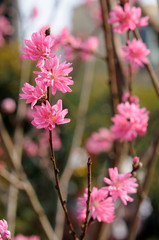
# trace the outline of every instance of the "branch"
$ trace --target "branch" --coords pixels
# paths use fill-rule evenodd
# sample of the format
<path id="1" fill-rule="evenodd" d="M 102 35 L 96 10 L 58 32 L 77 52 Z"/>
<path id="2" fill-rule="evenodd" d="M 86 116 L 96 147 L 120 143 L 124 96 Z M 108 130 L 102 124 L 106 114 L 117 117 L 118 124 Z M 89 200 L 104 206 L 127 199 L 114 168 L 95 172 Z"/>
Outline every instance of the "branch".
<path id="1" fill-rule="evenodd" d="M 55 187 L 57 191 L 60 201 L 66 217 L 67 223 L 70 229 L 70 233 L 73 237 L 75 240 L 79 240 L 78 239 L 72 225 L 68 215 L 68 212 L 66 206 L 66 201 L 63 200 L 62 194 L 60 189 L 59 180 L 59 170 L 56 165 L 56 162 L 54 152 L 52 140 L 52 131 L 49 131 L 49 138 L 51 154 L 51 160 L 53 164 L 54 171 L 56 184 Z"/>
<path id="2" fill-rule="evenodd" d="M 117 106 L 119 103 L 118 91 L 117 82 L 116 70 L 115 63 L 114 51 L 113 44 L 111 27 L 109 23 L 108 24 L 109 15 L 108 4 L 106 0 L 100 0 L 100 2 L 102 10 L 103 24 L 105 36 L 105 42 L 107 51 L 108 61 L 108 66 L 110 81 L 110 89 L 112 97 L 113 107 L 113 112 L 116 113 L 117 113 Z"/>
<path id="3" fill-rule="evenodd" d="M 86 214 L 86 218 L 84 224 L 83 231 L 81 235 L 80 240 L 83 240 L 85 236 L 88 226 L 88 220 L 90 211 L 89 209 L 90 205 L 91 189 L 91 167 L 92 163 L 90 158 L 88 158 L 87 166 L 88 168 L 88 192 L 87 203 Z"/>
<path id="4" fill-rule="evenodd" d="M 152 66 L 149 62 L 148 64 L 145 64 L 147 70 L 149 74 L 152 81 L 152 83 L 155 89 L 157 95 L 159 96 L 159 84 L 158 79 Z M 137 29 L 136 28 L 133 32 L 137 40 L 141 39 L 140 35 Z"/>

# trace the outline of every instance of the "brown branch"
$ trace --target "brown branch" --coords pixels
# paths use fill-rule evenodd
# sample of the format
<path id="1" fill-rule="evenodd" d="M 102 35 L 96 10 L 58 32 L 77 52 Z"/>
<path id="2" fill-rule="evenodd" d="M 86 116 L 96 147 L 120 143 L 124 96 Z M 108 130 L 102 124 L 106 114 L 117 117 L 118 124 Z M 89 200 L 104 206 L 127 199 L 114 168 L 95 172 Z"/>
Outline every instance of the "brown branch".
<path id="1" fill-rule="evenodd" d="M 117 82 L 116 70 L 115 63 L 114 50 L 113 45 L 112 32 L 110 24 L 108 22 L 109 16 L 108 1 L 104 0 L 100 0 L 100 2 L 102 10 L 103 24 L 105 36 L 105 42 L 107 51 L 108 61 L 108 66 L 110 81 L 110 89 L 112 97 L 113 107 L 113 112 L 116 113 L 117 113 L 117 106 L 119 103 L 118 91 Z"/>
<path id="2" fill-rule="evenodd" d="M 130 233 L 128 239 L 129 240 L 133 240 L 135 239 L 137 227 L 138 227 L 139 217 L 138 215 L 141 204 L 143 200 L 147 195 L 149 190 L 150 183 L 153 176 L 154 168 L 155 164 L 157 160 L 158 153 L 159 147 L 159 131 L 158 131 L 152 142 L 152 154 L 149 160 L 147 168 L 147 172 L 145 176 L 145 178 L 139 200 L 138 201 L 137 205 L 133 218 L 131 225 Z"/>
<path id="3" fill-rule="evenodd" d="M 147 70 L 150 76 L 152 83 L 157 94 L 159 97 L 159 82 L 155 72 L 151 64 L 149 63 L 147 64 L 145 64 Z M 140 35 L 137 29 L 136 28 L 133 32 L 137 40 L 138 38 L 138 40 L 141 39 Z"/>
<path id="4" fill-rule="evenodd" d="M 70 230 L 70 234 L 72 235 L 75 240 L 79 240 L 78 239 L 75 232 L 71 222 L 69 218 L 68 213 L 66 206 L 66 202 L 67 201 L 63 200 L 62 194 L 60 189 L 59 180 L 59 170 L 56 165 L 56 162 L 54 152 L 52 140 L 52 131 L 49 131 L 49 139 L 51 154 L 51 160 L 53 164 L 54 171 L 56 184 L 55 187 L 57 191 L 62 207 L 64 211 L 67 222 L 68 225 Z"/>
<path id="5" fill-rule="evenodd" d="M 86 216 L 83 228 L 83 231 L 80 237 L 80 240 L 83 240 L 85 236 L 88 226 L 88 221 L 90 210 L 89 211 L 90 205 L 91 189 L 91 167 L 92 163 L 90 158 L 89 156 L 87 164 L 88 170 L 88 190 L 87 205 L 86 212 Z"/>

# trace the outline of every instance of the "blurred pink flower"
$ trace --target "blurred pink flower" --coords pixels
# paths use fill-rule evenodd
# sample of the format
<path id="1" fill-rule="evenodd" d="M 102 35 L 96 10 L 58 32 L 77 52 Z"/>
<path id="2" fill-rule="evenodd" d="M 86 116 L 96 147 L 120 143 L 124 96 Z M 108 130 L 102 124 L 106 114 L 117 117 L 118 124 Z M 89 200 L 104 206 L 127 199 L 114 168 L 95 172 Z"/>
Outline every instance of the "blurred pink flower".
<path id="1" fill-rule="evenodd" d="M 114 32 L 123 33 L 124 31 L 133 30 L 137 27 L 141 27 L 146 26 L 148 25 L 148 21 L 149 17 L 148 16 L 140 18 L 141 16 L 141 9 L 139 6 L 138 8 L 134 7 L 131 8 L 129 3 L 125 3 L 123 9 L 120 5 L 116 5 L 115 9 L 110 12 L 110 16 L 109 23 L 114 24 L 115 22 L 116 26 L 113 29 Z"/>
<path id="2" fill-rule="evenodd" d="M 136 182 L 136 178 L 132 177 L 131 178 L 132 174 L 130 173 L 122 174 L 118 174 L 118 170 L 116 166 L 115 168 L 109 168 L 109 173 L 110 179 L 108 178 L 104 178 L 104 182 L 108 184 L 110 186 L 106 187 L 104 187 L 101 189 L 108 191 L 110 195 L 111 195 L 114 202 L 116 202 L 118 198 L 119 197 L 124 204 L 125 205 L 127 205 L 127 201 L 131 202 L 134 200 L 127 194 L 132 194 L 137 192 L 137 189 L 138 185 Z"/>
<path id="3" fill-rule="evenodd" d="M 138 104 L 136 104 L 132 103 L 127 102 L 119 104 L 117 108 L 118 112 L 112 119 L 114 125 L 111 126 L 111 130 L 115 139 L 117 139 L 119 138 L 121 142 L 127 141 L 131 141 L 132 139 L 136 138 L 138 134 L 141 136 L 145 135 L 147 130 L 148 122 L 149 117 L 148 116 L 149 112 L 145 109 L 147 108 L 140 108 Z"/>
<path id="4" fill-rule="evenodd" d="M 131 43 L 130 41 L 127 42 L 127 46 L 124 46 L 122 50 L 122 54 L 126 62 L 127 60 L 130 63 L 131 67 L 135 67 L 138 66 L 143 67 L 145 63 L 146 64 L 149 63 L 147 56 L 150 52 L 150 51 L 142 41 L 143 40 L 137 40 L 134 38 Z"/>
<path id="5" fill-rule="evenodd" d="M 47 88 L 48 87 L 43 84 L 38 84 L 40 85 L 35 87 L 29 84 L 30 83 L 25 83 L 23 89 L 22 87 L 23 94 L 19 94 L 19 97 L 20 95 L 21 99 L 25 99 L 27 100 L 26 103 L 31 103 L 31 108 L 32 110 L 35 104 L 36 104 L 38 100 L 42 99 L 45 100 L 46 98 Z"/>
<path id="6" fill-rule="evenodd" d="M 106 152 L 110 151 L 114 140 L 112 133 L 106 128 L 100 128 L 98 131 L 98 132 L 93 133 L 87 141 L 86 144 L 86 148 L 89 153 L 98 154 L 102 152 Z"/>
<path id="7" fill-rule="evenodd" d="M 36 82 L 38 85 L 40 81 L 42 85 L 43 84 L 45 84 L 47 86 L 52 86 L 52 94 L 55 95 L 57 90 L 57 89 L 62 92 L 64 93 L 73 91 L 67 86 L 73 84 L 72 78 L 67 75 L 74 69 L 71 67 L 71 63 L 66 63 L 66 61 L 60 64 L 59 61 L 60 61 L 60 57 L 53 57 L 55 58 L 50 58 L 50 60 L 47 59 L 45 62 L 45 65 L 41 68 L 41 72 L 34 71 L 35 74 L 38 74 L 38 77 L 36 78 Z"/>
<path id="8" fill-rule="evenodd" d="M 82 60 L 84 60 L 85 61 L 90 59 L 91 57 L 91 52 L 93 54 L 97 50 L 99 42 L 97 37 L 92 37 L 94 36 L 90 37 L 89 37 L 86 41 L 82 43 L 80 47 L 82 50 L 81 49 L 80 53 Z M 90 53 L 88 53 L 89 51 Z"/>
<path id="9" fill-rule="evenodd" d="M 8 20 L 5 16 L 0 16 L 0 47 L 4 44 L 5 40 L 4 37 L 8 35 L 11 35 L 13 32 L 13 28 Z"/>
<path id="10" fill-rule="evenodd" d="M 112 202 L 112 198 L 110 197 L 108 197 L 108 193 L 104 190 L 100 189 L 98 190 L 97 188 L 93 187 L 91 194 L 90 201 L 90 214 L 94 221 L 96 219 L 100 222 L 105 222 L 110 223 L 114 221 L 114 212 L 115 210 L 114 205 Z M 78 200 L 77 204 L 79 205 L 79 209 L 77 210 L 78 214 L 78 218 L 79 220 L 84 221 L 86 216 L 86 204 L 88 196 L 88 190 L 86 187 L 85 192 L 83 197 L 79 197 Z"/>
<path id="11" fill-rule="evenodd" d="M 4 219 L 2 220 L 0 220 L 0 240 L 7 240 L 11 238 L 11 234 L 10 231 L 6 230 L 8 229 L 8 225 L 6 220 Z"/>
<path id="12" fill-rule="evenodd" d="M 1 107 L 2 111 L 9 114 L 14 112 L 16 109 L 16 103 L 14 99 L 10 98 L 7 98 L 3 99 L 3 100 L 1 104 Z"/>
<path id="13" fill-rule="evenodd" d="M 16 240 L 40 240 L 40 237 L 39 237 L 35 235 L 29 236 L 25 236 L 21 234 L 19 234 L 13 239 Z"/>
<path id="14" fill-rule="evenodd" d="M 23 146 L 23 147 L 28 156 L 32 157 L 37 155 L 38 151 L 38 145 L 28 137 L 26 137 L 25 139 L 24 137 Z"/>
<path id="15" fill-rule="evenodd" d="M 65 115 L 68 113 L 68 109 L 66 109 L 62 110 L 62 99 L 58 100 L 56 104 L 51 107 L 49 102 L 47 101 L 46 100 L 46 105 L 42 103 L 42 105 L 40 106 L 35 106 L 36 111 L 34 112 L 33 113 L 34 120 L 31 123 L 38 129 L 44 128 L 47 129 L 51 130 L 55 128 L 55 122 L 57 125 L 62 124 L 68 123 L 71 121 L 68 118 L 64 119 Z"/>
<path id="16" fill-rule="evenodd" d="M 25 40 L 26 47 L 23 47 L 22 50 L 25 53 L 20 54 L 21 57 L 25 59 L 30 59 L 35 61 L 35 60 L 39 59 L 39 61 L 37 65 L 39 67 L 43 66 L 44 62 L 44 59 L 47 57 L 53 57 L 56 55 L 53 53 L 54 49 L 54 44 L 55 40 L 53 36 L 51 35 L 45 36 L 43 32 L 41 31 L 40 33 L 38 32 L 32 34 L 31 39 L 32 40 Z"/>
<path id="17" fill-rule="evenodd" d="M 33 19 L 37 17 L 39 12 L 37 7 L 34 6 L 32 9 L 30 17 Z"/>

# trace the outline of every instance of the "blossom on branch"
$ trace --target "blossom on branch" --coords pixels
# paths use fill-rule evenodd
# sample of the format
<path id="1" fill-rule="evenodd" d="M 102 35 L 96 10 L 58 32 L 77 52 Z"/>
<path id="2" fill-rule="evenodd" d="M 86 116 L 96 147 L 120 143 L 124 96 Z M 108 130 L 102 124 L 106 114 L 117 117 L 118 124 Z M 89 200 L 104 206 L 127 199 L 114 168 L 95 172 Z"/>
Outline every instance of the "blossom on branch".
<path id="1" fill-rule="evenodd" d="M 116 26 L 113 29 L 114 32 L 123 33 L 124 31 L 133 30 L 137 27 L 141 27 L 146 26 L 148 25 L 148 21 L 149 17 L 148 16 L 140 18 L 141 16 L 141 9 L 139 6 L 138 8 L 134 7 L 131 8 L 129 3 L 125 3 L 127 4 L 124 4 L 124 8 L 118 5 L 115 8 L 115 9 L 110 12 L 110 16 L 109 23 L 114 24 L 115 22 Z"/>
<path id="2" fill-rule="evenodd" d="M 112 197 L 113 201 L 116 202 L 118 198 L 119 197 L 124 204 L 125 205 L 127 205 L 127 201 L 131 202 L 134 200 L 127 194 L 132 194 L 137 192 L 137 189 L 138 185 L 136 182 L 136 178 L 132 177 L 132 174 L 130 173 L 122 174 L 118 174 L 118 170 L 116 166 L 115 168 L 109 168 L 109 173 L 110 179 L 108 178 L 104 178 L 104 182 L 108 184 L 110 186 L 106 187 L 103 187 L 103 191 L 105 188 L 105 190 L 109 192 L 109 193 Z"/>
<path id="3" fill-rule="evenodd" d="M 47 101 L 46 100 L 46 105 L 42 103 L 42 105 L 40 106 L 35 106 L 36 111 L 32 113 L 34 118 L 32 122 L 31 123 L 38 129 L 44 128 L 46 129 L 53 130 L 51 129 L 55 128 L 55 123 L 58 125 L 68 123 L 70 122 L 70 119 L 66 118 L 65 120 L 64 118 L 67 113 L 68 113 L 68 109 L 66 109 L 62 110 L 62 99 L 58 100 L 56 104 L 51 107 L 49 102 Z"/>
<path id="4" fill-rule="evenodd" d="M 8 225 L 6 220 L 4 219 L 2 220 L 0 220 L 0 240 L 7 240 L 11 238 L 11 234 L 10 231 L 6 230 L 8 229 Z"/>
<path id="5" fill-rule="evenodd" d="M 100 189 L 98 189 L 95 187 L 93 187 L 90 198 L 90 214 L 94 221 L 96 218 L 99 222 L 103 221 L 104 222 L 110 223 L 114 221 L 114 212 L 115 210 L 114 205 L 112 202 L 112 198 L 110 197 L 108 197 L 108 193 L 104 190 Z M 86 211 L 88 194 L 88 190 L 86 187 L 85 192 L 83 197 L 79 197 L 78 200 L 77 204 L 79 205 L 79 209 L 77 211 L 79 215 L 78 214 L 78 219 L 82 221 L 84 221 L 86 217 Z"/>
<path id="6" fill-rule="evenodd" d="M 35 87 L 29 84 L 30 83 L 25 83 L 23 89 L 22 87 L 23 94 L 19 94 L 21 98 L 21 99 L 25 99 L 27 100 L 26 103 L 31 103 L 31 108 L 32 110 L 35 104 L 36 104 L 38 100 L 45 100 L 46 98 L 47 88 L 48 87 L 43 84 L 39 84 L 39 85 Z"/>
<path id="7" fill-rule="evenodd" d="M 30 59 L 35 61 L 39 59 L 38 65 L 36 66 L 42 66 L 44 63 L 44 59 L 47 57 L 54 57 L 55 55 L 53 52 L 54 48 L 55 40 L 53 36 L 51 35 L 46 36 L 41 32 L 35 32 L 37 33 L 33 33 L 31 37 L 31 40 L 25 40 L 25 43 L 26 47 L 23 47 L 22 50 L 24 53 L 19 55 L 25 59 Z"/>
<path id="8" fill-rule="evenodd" d="M 128 141 L 130 141 L 135 138 L 139 135 L 141 136 L 145 135 L 147 130 L 148 122 L 149 117 L 148 116 L 149 112 L 145 109 L 147 108 L 140 108 L 138 104 L 130 103 L 127 100 L 127 102 L 119 104 L 117 107 L 118 113 L 112 119 L 114 125 L 111 126 L 111 130 L 115 139 L 120 139 L 121 142 Z"/>
<path id="9" fill-rule="evenodd" d="M 71 63 L 66 63 L 66 61 L 60 64 L 59 61 L 60 61 L 60 57 L 56 57 L 56 55 L 54 58 L 46 59 L 45 64 L 41 69 L 41 72 L 34 71 L 36 72 L 33 73 L 38 74 L 38 77 L 35 79 L 37 84 L 40 82 L 48 87 L 48 86 L 52 86 L 52 94 L 55 95 L 57 90 L 57 89 L 63 93 L 69 92 L 73 91 L 68 87 L 68 85 L 72 85 L 74 83 L 71 76 L 70 78 L 68 75 L 73 69 L 71 66 Z"/>
<path id="10" fill-rule="evenodd" d="M 124 46 L 122 49 L 122 54 L 125 60 L 129 62 L 132 68 L 135 67 L 139 67 L 137 66 L 143 67 L 144 65 L 149 63 L 147 56 L 150 52 L 150 51 L 151 50 L 147 49 L 146 44 L 141 41 L 143 40 L 137 40 L 134 38 L 131 43 L 130 41 L 127 42 L 127 46 Z"/>

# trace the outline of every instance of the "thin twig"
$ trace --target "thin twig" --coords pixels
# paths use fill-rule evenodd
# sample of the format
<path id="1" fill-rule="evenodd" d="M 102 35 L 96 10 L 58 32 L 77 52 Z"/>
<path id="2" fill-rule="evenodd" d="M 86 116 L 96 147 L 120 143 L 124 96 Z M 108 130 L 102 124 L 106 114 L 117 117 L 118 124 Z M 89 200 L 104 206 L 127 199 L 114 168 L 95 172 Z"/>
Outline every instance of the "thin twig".
<path id="1" fill-rule="evenodd" d="M 86 217 L 84 222 L 83 231 L 81 235 L 80 240 L 83 240 L 85 236 L 88 226 L 88 222 L 90 210 L 89 211 L 90 205 L 91 189 L 91 164 L 92 166 L 91 158 L 88 158 L 87 166 L 88 168 L 88 191 L 87 204 L 86 213 Z"/>
<path id="2" fill-rule="evenodd" d="M 53 164 L 54 171 L 56 184 L 55 187 L 57 191 L 60 201 L 66 217 L 67 223 L 69 227 L 70 231 L 70 233 L 73 237 L 75 240 L 79 240 L 78 239 L 75 232 L 71 222 L 69 218 L 68 213 L 66 206 L 66 202 L 67 201 L 63 200 L 62 194 L 60 189 L 59 180 L 59 170 L 56 165 L 55 157 L 54 152 L 52 140 L 52 131 L 49 131 L 49 138 L 50 146 L 51 156 L 51 160 Z"/>
<path id="3" fill-rule="evenodd" d="M 145 64 L 147 70 L 151 78 L 152 82 L 152 83 L 157 94 L 159 97 L 159 82 L 155 72 L 151 64 L 149 63 L 147 64 Z M 138 38 L 138 40 L 141 39 L 140 35 L 137 29 L 136 28 L 133 32 L 137 40 Z"/>

